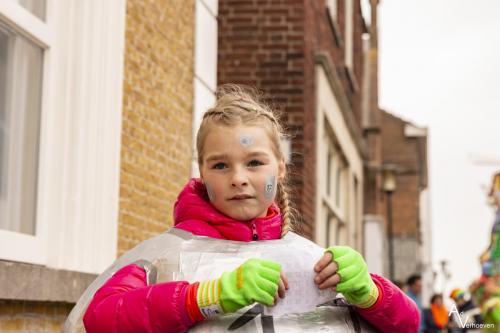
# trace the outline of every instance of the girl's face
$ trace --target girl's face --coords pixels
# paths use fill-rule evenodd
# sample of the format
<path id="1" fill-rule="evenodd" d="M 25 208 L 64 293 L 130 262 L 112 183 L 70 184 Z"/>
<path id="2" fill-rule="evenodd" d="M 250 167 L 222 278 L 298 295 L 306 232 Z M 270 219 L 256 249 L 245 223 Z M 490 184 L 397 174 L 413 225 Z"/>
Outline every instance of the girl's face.
<path id="1" fill-rule="evenodd" d="M 285 173 L 285 165 L 283 160 L 278 160 L 272 150 L 272 142 L 263 128 L 255 126 L 241 126 L 230 127 L 214 125 L 207 135 L 204 145 L 204 154 L 200 171 L 201 177 L 206 186 L 211 203 L 221 212 L 232 218 L 244 221 L 266 216 L 268 207 L 272 204 L 275 198 L 278 182 L 284 179 Z"/>

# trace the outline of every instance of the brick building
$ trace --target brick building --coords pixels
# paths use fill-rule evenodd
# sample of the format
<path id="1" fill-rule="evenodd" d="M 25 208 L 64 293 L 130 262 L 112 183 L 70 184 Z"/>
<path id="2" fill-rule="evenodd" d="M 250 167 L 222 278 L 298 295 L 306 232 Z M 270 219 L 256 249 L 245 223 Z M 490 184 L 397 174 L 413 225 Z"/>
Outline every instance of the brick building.
<path id="1" fill-rule="evenodd" d="M 291 141 L 291 172 L 292 198 L 302 217 L 302 233 L 322 245 L 343 243 L 360 248 L 362 237 L 361 228 L 364 148 L 359 123 L 361 115 L 361 89 L 363 81 L 363 67 L 362 34 L 366 32 L 359 1 L 273 1 L 251 0 L 220 0 L 219 21 L 218 83 L 229 82 L 247 84 L 258 87 L 268 96 L 270 101 L 283 111 L 283 119 L 293 137 Z"/>
<path id="2" fill-rule="evenodd" d="M 142 1 L 136 0 L 96 1 L 0 1 L 0 200 L 0 332 L 59 332 L 67 315 L 89 283 L 121 254 L 143 240 L 166 230 L 171 226 L 172 207 L 178 193 L 191 175 L 192 144 L 193 128 L 202 109 L 214 101 L 216 65 L 217 1 L 207 0 Z"/>
<path id="3" fill-rule="evenodd" d="M 414 272 L 423 274 L 424 290 L 424 300 L 430 299 L 430 295 L 426 294 L 432 290 L 432 272 L 430 250 L 431 243 L 428 197 L 427 128 L 420 127 L 384 111 L 381 112 L 382 153 L 383 165 L 394 167 L 396 174 L 396 188 L 392 195 L 392 205 L 394 257 L 394 279 L 404 282 L 409 275 Z M 388 197 L 384 196 L 384 204 Z"/>
<path id="4" fill-rule="evenodd" d="M 371 172 L 379 174 L 380 182 L 378 189 L 370 189 L 369 193 L 378 192 L 376 204 L 372 202 L 369 208 L 377 207 L 379 211 L 371 210 L 365 216 L 365 232 L 372 235 L 366 239 L 365 246 L 366 258 L 371 270 L 389 277 L 390 273 L 389 262 L 390 258 L 389 249 L 390 232 L 392 233 L 393 251 L 393 279 L 402 282 L 406 281 L 410 274 L 417 273 L 422 274 L 424 283 L 423 300 L 429 299 L 433 283 L 431 255 L 431 234 L 430 230 L 427 149 L 427 143 L 428 137 L 427 128 L 420 127 L 380 109 L 380 141 L 379 152 L 381 161 L 379 165 L 372 164 Z M 393 174 L 395 188 L 388 193 L 384 191 L 384 178 L 387 172 Z M 392 218 L 392 231 L 388 229 L 389 218 Z M 374 199 L 367 196 L 366 201 Z"/>
<path id="5" fill-rule="evenodd" d="M 426 128 L 421 128 L 380 109 L 378 101 L 378 0 L 371 0 L 370 31 L 370 38 L 366 40 L 365 51 L 368 55 L 365 59 L 365 65 L 362 113 L 362 127 L 367 150 L 367 156 L 365 164 L 364 213 L 363 221 L 365 237 L 364 244 L 365 258 L 371 271 L 390 277 L 389 260 L 389 237 L 388 219 L 389 215 L 388 194 L 384 192 L 384 173 L 394 173 L 396 189 L 390 195 L 391 214 L 393 225 L 392 236 L 393 242 L 394 274 L 393 279 L 404 282 L 410 274 L 419 273 L 423 275 L 423 301 L 429 300 L 433 287 L 433 277 L 431 263 L 431 240 L 428 180 L 427 142 L 428 136 Z"/>
<path id="6" fill-rule="evenodd" d="M 419 190 L 427 188 L 427 167 L 426 163 L 427 147 L 427 129 L 416 126 L 396 116 L 385 111 L 382 111 L 382 141 L 393 144 L 386 144 L 382 145 L 382 158 L 384 164 L 396 166 L 397 181 L 398 191 L 400 184 L 402 188 L 401 201 L 397 206 L 402 209 L 394 213 L 396 220 L 411 221 L 415 221 L 415 223 L 400 224 L 396 223 L 394 233 L 403 236 L 410 235 L 417 238 L 419 233 L 418 210 L 418 200 L 412 200 L 413 197 L 418 197 Z M 409 178 L 404 181 L 404 177 Z"/>

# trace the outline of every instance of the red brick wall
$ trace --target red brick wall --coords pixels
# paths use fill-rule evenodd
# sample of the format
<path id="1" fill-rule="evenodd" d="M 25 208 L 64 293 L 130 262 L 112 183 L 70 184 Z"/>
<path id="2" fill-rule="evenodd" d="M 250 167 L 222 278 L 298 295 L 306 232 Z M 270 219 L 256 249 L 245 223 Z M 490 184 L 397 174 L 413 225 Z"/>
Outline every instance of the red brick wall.
<path id="1" fill-rule="evenodd" d="M 284 111 L 284 120 L 292 137 L 292 167 L 289 171 L 293 188 L 292 197 L 303 218 L 303 234 L 311 239 L 314 234 L 316 179 L 316 162 L 315 139 L 316 124 L 315 113 L 315 54 L 320 51 L 328 52 L 336 66 L 337 73 L 341 78 L 346 94 L 349 98 L 359 119 L 361 100 L 360 90 L 354 91 L 349 83 L 343 62 L 343 49 L 336 44 L 332 30 L 327 18 L 325 0 L 310 1 L 304 0 L 219 0 L 219 18 L 218 83 L 236 83 L 253 85 L 262 90 Z M 355 53 L 354 70 L 359 88 L 362 83 L 362 53 L 358 52 L 361 48 L 361 33 L 363 28 L 359 3 L 355 1 L 356 26 L 354 30 L 355 38 L 354 49 Z M 339 24 L 343 24 L 343 5 L 339 1 Z"/>
<path id="2" fill-rule="evenodd" d="M 305 132 L 311 134 L 307 136 L 310 146 L 306 147 L 310 158 L 304 166 L 304 183 L 306 187 L 304 194 L 308 197 L 315 198 L 315 169 L 316 153 L 314 147 L 314 135 L 316 128 L 315 110 L 316 106 L 315 67 L 314 56 L 320 52 L 327 52 L 335 66 L 335 70 L 341 81 L 344 92 L 348 99 L 357 121 L 355 131 L 360 131 L 361 108 L 361 93 L 363 64 L 362 41 L 361 36 L 364 29 L 364 25 L 358 1 L 354 1 L 353 61 L 353 68 L 357 89 L 350 82 L 344 60 L 344 32 L 345 18 L 343 1 L 339 1 L 337 17 L 340 38 L 342 42 L 338 43 L 335 38 L 334 32 L 328 18 L 326 5 L 326 1 L 305 1 L 305 21 L 306 21 L 304 34 L 305 40 L 305 57 L 306 61 L 305 76 L 304 112 L 310 113 L 310 122 L 305 123 L 307 127 Z M 314 214 L 314 206 L 310 208 Z"/>
<path id="3" fill-rule="evenodd" d="M 351 84 L 344 61 L 345 53 L 345 28 L 344 1 L 338 1 L 338 9 L 337 20 L 339 31 L 340 43 L 336 42 L 334 34 L 328 19 L 326 5 L 324 0 L 318 1 L 306 1 L 306 22 L 309 23 L 305 25 L 306 43 L 306 52 L 310 52 L 312 56 L 317 52 L 322 51 L 328 52 L 336 67 L 336 71 L 340 78 L 346 95 L 347 96 L 359 125 L 361 121 L 361 89 L 363 78 L 363 66 L 362 35 L 365 30 L 365 26 L 363 20 L 359 1 L 354 1 L 353 16 L 353 68 L 354 80 Z M 307 67 L 312 70 L 312 65 Z"/>
<path id="4" fill-rule="evenodd" d="M 357 89 L 353 92 L 352 97 L 353 109 L 359 128 L 361 128 L 362 116 L 362 94 L 363 76 L 364 68 L 363 45 L 362 35 L 367 32 L 361 10 L 361 5 L 359 1 L 354 1 L 354 22 L 353 33 L 354 37 L 353 46 L 353 69 L 357 85 Z"/>
<path id="5" fill-rule="evenodd" d="M 419 201 L 420 185 L 422 181 L 420 166 L 425 158 L 419 152 L 419 139 L 415 138 L 409 138 L 404 136 L 404 127 L 406 122 L 386 112 L 382 112 L 382 154 L 383 162 L 387 164 L 396 164 L 401 168 L 400 172 L 397 176 L 397 188 L 393 195 L 393 210 L 394 234 L 396 237 L 403 236 L 419 237 Z"/>
<path id="6" fill-rule="evenodd" d="M 306 112 L 304 89 L 305 79 L 304 44 L 304 18 L 303 1 L 221 0 L 219 4 L 219 17 L 218 84 L 229 83 L 252 84 L 272 97 L 271 102 L 284 111 L 283 118 L 294 138 L 292 142 L 292 159 L 293 167 L 290 171 L 293 190 L 292 198 L 306 222 L 304 232 L 308 237 L 312 236 L 311 222 L 314 218 L 314 208 L 312 191 L 306 187 L 304 165 L 309 162 L 308 154 L 314 154 L 311 133 L 304 124 L 311 123 L 311 112 Z"/>

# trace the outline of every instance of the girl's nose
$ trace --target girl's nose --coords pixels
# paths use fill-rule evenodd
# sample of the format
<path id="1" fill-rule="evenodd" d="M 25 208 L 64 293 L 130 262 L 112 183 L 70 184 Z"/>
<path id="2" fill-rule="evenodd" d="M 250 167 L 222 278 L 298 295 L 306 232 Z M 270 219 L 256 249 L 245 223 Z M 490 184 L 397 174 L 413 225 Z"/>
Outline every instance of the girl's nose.
<path id="1" fill-rule="evenodd" d="M 248 185 L 248 181 L 246 177 L 242 171 L 236 171 L 233 175 L 231 185 L 232 183 L 232 187 L 239 187 Z"/>

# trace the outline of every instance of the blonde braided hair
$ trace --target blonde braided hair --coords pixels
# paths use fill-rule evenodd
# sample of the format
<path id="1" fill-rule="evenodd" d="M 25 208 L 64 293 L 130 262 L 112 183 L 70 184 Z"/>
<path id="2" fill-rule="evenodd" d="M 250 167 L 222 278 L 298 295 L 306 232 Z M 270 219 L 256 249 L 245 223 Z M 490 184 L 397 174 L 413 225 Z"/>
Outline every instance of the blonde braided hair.
<path id="1" fill-rule="evenodd" d="M 217 91 L 217 98 L 215 106 L 205 112 L 197 134 L 196 142 L 198 157 L 198 163 L 201 168 L 203 162 L 204 146 L 205 140 L 212 125 L 236 126 L 241 124 L 248 125 L 261 125 L 267 131 L 272 144 L 273 151 L 278 160 L 281 160 L 284 156 L 281 146 L 281 139 L 286 138 L 287 136 L 281 124 L 277 113 L 268 105 L 262 101 L 262 95 L 256 90 L 252 88 L 233 84 L 221 85 Z M 288 197 L 287 180 L 285 172 L 285 179 L 278 181 L 276 198 L 275 200 L 281 212 L 283 221 L 282 232 L 283 237 L 289 230 L 294 230 L 293 224 L 294 211 Z"/>
<path id="2" fill-rule="evenodd" d="M 292 209 L 289 202 L 288 195 L 285 183 L 279 181 L 277 188 L 277 196 L 276 200 L 281 212 L 283 221 L 282 230 L 281 236 L 283 237 L 288 231 L 292 231 L 294 230 L 292 222 Z"/>

